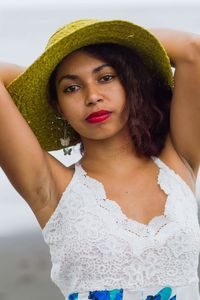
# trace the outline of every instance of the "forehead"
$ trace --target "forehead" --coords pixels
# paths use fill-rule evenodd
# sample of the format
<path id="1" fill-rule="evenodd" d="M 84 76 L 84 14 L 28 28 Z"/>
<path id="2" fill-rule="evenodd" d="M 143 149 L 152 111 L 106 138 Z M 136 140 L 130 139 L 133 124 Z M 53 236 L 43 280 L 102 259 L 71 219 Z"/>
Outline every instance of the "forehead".
<path id="1" fill-rule="evenodd" d="M 72 72 L 79 71 L 83 69 L 88 70 L 86 69 L 91 70 L 92 68 L 102 64 L 102 63 L 106 63 L 105 60 L 96 57 L 91 54 L 86 52 L 86 51 L 80 49 L 75 51 L 64 58 L 57 69 L 58 73 L 63 72 Z"/>

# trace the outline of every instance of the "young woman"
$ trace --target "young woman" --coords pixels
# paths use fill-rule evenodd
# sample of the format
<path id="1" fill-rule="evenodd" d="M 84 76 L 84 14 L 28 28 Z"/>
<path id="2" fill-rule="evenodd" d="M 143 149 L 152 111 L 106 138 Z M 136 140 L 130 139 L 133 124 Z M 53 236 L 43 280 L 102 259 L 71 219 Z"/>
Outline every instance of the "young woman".
<path id="1" fill-rule="evenodd" d="M 44 53 L 26 70 L 14 65 L 2 64 L 0 74 L 1 81 L 0 96 L 0 164 L 15 188 L 29 204 L 41 227 L 45 240 L 50 248 L 52 263 L 51 277 L 59 287 L 66 299 L 166 299 L 195 300 L 199 299 L 197 266 L 200 249 L 200 232 L 197 214 L 197 205 L 194 193 L 200 158 L 200 103 L 200 35 L 165 29 L 155 29 L 150 32 L 139 26 L 126 21 L 114 21 L 80 20 L 67 25 L 57 31 L 51 38 Z M 69 154 L 67 146 L 81 143 L 82 160 L 67 168 L 47 152 L 64 147 Z M 171 65 L 175 67 L 174 84 L 172 78 Z"/>

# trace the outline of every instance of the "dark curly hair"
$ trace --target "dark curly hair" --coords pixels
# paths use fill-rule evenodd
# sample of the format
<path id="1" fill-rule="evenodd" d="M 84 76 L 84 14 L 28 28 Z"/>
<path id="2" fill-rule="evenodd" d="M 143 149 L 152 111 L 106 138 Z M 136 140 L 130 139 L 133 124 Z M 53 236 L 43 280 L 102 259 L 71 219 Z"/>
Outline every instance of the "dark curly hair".
<path id="1" fill-rule="evenodd" d="M 83 47 L 82 50 L 95 57 L 103 60 L 112 66 L 115 70 L 125 90 L 126 96 L 126 109 L 128 113 L 128 123 L 129 129 L 136 151 L 138 155 L 153 156 L 158 156 L 164 146 L 167 135 L 169 131 L 169 123 L 170 105 L 172 97 L 172 89 L 163 82 L 162 78 L 156 79 L 149 71 L 138 54 L 132 49 L 117 44 L 109 43 L 103 43 Z M 49 94 L 49 102 L 54 109 L 58 101 L 57 96 L 55 82 L 58 65 L 51 75 L 49 82 L 49 86 L 48 90 Z M 81 142 L 81 154 L 83 154 L 84 150 L 83 144 L 80 139 L 80 135 L 75 132 L 77 143 Z"/>

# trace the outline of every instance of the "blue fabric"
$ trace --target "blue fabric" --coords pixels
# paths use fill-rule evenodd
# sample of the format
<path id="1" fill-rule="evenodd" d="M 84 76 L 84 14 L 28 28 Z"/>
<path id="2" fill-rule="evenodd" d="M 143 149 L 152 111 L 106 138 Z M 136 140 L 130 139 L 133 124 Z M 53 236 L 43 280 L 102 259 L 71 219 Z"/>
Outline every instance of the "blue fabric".
<path id="1" fill-rule="evenodd" d="M 146 300 L 176 300 L 176 295 L 171 298 L 170 297 L 172 293 L 172 289 L 170 287 L 166 287 L 164 288 L 158 292 L 155 296 L 150 296 L 152 295 L 147 296 Z"/>
<path id="2" fill-rule="evenodd" d="M 107 291 L 108 290 L 101 291 L 97 291 L 89 292 L 88 299 L 99 300 L 122 300 L 123 298 L 123 289 L 113 289 L 115 290 Z"/>
<path id="3" fill-rule="evenodd" d="M 123 289 L 114 289 L 112 290 L 105 290 L 97 291 L 99 290 L 94 291 L 90 291 L 88 295 L 88 299 L 95 300 L 123 300 Z M 148 295 L 145 300 L 176 300 L 176 295 L 175 295 L 171 298 L 170 298 L 172 294 L 172 290 L 170 287 L 166 287 L 162 289 L 154 296 L 152 295 Z M 70 300 L 78 300 L 78 293 L 72 293 L 74 294 L 70 294 L 68 298 Z"/>

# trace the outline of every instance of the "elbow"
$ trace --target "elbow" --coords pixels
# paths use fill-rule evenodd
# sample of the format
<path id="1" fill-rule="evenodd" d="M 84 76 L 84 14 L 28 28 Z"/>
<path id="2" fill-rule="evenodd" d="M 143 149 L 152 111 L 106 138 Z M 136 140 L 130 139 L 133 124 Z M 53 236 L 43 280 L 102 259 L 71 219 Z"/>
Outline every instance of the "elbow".
<path id="1" fill-rule="evenodd" d="M 186 46 L 185 49 L 185 55 L 184 60 L 189 63 L 193 63 L 192 64 L 200 61 L 200 35 L 193 35 L 188 41 Z"/>

